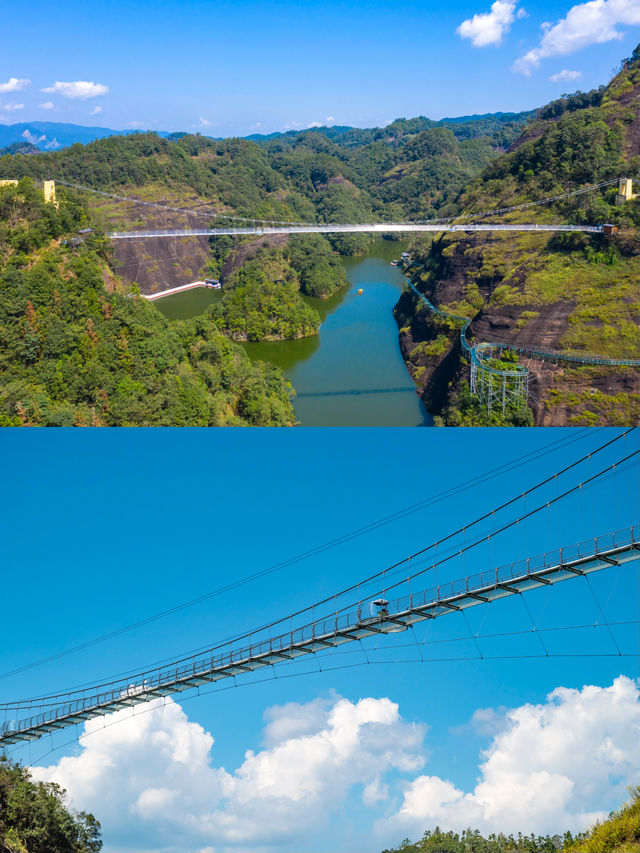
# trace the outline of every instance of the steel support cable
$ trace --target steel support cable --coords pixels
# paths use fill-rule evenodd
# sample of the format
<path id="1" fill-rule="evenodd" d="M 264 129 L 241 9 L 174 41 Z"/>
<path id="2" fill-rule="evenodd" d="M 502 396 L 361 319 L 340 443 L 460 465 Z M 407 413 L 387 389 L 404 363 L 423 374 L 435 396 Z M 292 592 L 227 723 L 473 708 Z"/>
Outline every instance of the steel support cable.
<path id="1" fill-rule="evenodd" d="M 594 482 L 605 474 L 615 469 L 620 465 L 629 460 L 639 455 L 640 451 L 634 451 L 634 452 L 604 469 L 598 472 L 586 480 L 552 499 L 531 510 L 519 518 L 512 521 L 491 533 L 482 537 L 461 550 L 455 550 L 452 554 L 445 556 L 440 560 L 424 569 L 414 573 L 408 577 L 394 583 L 385 585 L 385 590 L 393 589 L 410 580 L 420 576 L 438 566 L 448 562 L 455 556 L 472 549 L 485 542 L 490 538 L 512 527 L 521 521 L 532 516 L 554 504 L 562 500 L 569 495 L 582 488 L 587 484 Z M 237 639 L 245 639 L 281 623 L 329 601 L 334 601 L 338 596 L 351 591 L 360 585 L 355 585 L 338 594 L 325 599 L 321 602 L 315 604 L 291 614 L 286 617 L 276 620 L 260 628 L 255 629 L 239 636 Z M 40 703 L 44 705 L 44 700 L 56 700 L 62 696 L 68 697 L 72 693 L 82 693 L 89 689 L 89 687 L 84 690 L 72 691 L 67 690 L 59 694 L 55 694 L 43 697 L 35 697 L 31 700 L 21 700 L 20 702 L 4 703 L 0 704 L 0 709 L 5 709 L 17 707 L 24 707 L 25 703 Z M 398 567 L 409 560 L 437 545 L 451 537 L 452 533 L 449 537 L 445 537 L 433 546 L 423 549 L 410 557 L 394 565 L 392 568 Z M 360 605 L 360 601 L 347 603 L 335 611 L 335 615 L 342 613 L 357 605 Z M 218 644 L 208 648 L 204 653 L 213 653 L 233 641 Z M 171 665 L 177 666 L 182 663 L 191 659 L 194 655 L 189 655 L 176 660 L 174 659 Z M 629 430 L 591 453 L 595 453 L 627 434 Z M 516 500 L 512 499 L 497 510 L 493 511 L 482 517 L 483 518 L 493 514 Z M 558 473 L 563 473 L 583 461 L 582 459 L 564 469 Z M 387 572 L 388 568 L 371 576 L 374 579 Z M 555 479 L 557 475 L 555 474 L 543 481 L 543 484 Z M 539 487 L 542 483 L 537 486 L 517 497 L 522 497 Z M 56 701 L 51 701 L 45 704 L 51 705 L 58 704 Z M 98 689 L 104 685 L 104 681 L 101 685 L 93 685 Z M 590 454 L 585 458 L 590 458 Z M 322 620 L 321 616 L 318 621 Z M 310 626 L 306 625 L 301 628 Z M 114 682 L 107 682 L 110 684 Z"/>
<path id="2" fill-rule="evenodd" d="M 373 660 L 368 665 L 396 665 L 400 663 L 428 663 L 503 660 L 508 660 L 564 658 L 575 659 L 610 657 L 619 657 L 610 653 L 552 653 L 548 655 L 510 655 L 451 657 L 411 659 Z M 254 686 L 261 683 L 272 681 L 277 678 L 286 679 L 318 674 L 317 668 L 301 672 L 287 673 L 277 676 L 274 671 L 271 676 L 246 681 L 239 684 L 229 684 L 200 691 L 196 694 L 182 696 L 180 700 L 181 704 L 194 699 L 237 688 Z M 362 662 L 348 663 L 322 669 L 322 673 L 350 669 L 366 665 Z M 127 717 L 120 717 L 91 732 L 85 731 L 82 736 L 86 737 L 131 718 Z M 37 758 L 37 762 L 54 752 L 77 742 L 78 736 L 50 750 Z M 154 711 L 158 707 L 154 705 L 143 710 L 137 710 L 132 706 L 132 716 L 140 716 Z M 5 751 L 11 754 L 24 747 L 24 743 L 20 743 Z M 563 628 L 544 630 L 569 630 L 573 628 L 594 627 L 595 626 L 567 626 Z M 623 653 L 621 657 L 636 657 L 635 653 Z M 414 644 L 406 644 L 407 648 L 412 648 Z M 468 636 L 459 639 L 469 640 Z M 405 644 L 397 647 L 403 648 Z M 637 620 L 632 624 L 638 624 Z M 346 654 L 345 650 L 340 654 Z"/>
<path id="3" fill-rule="evenodd" d="M 631 459 L 640 455 L 640 449 L 619 460 L 596 474 L 548 501 L 542 504 L 516 519 L 477 540 L 463 549 L 468 551 L 491 538 L 507 530 L 522 521 L 558 502 L 587 485 Z M 387 589 L 394 588 L 407 581 L 412 580 L 430 570 L 432 565 L 391 585 Z M 447 557 L 436 565 L 452 560 L 453 556 L 457 556 L 457 552 Z"/>
<path id="4" fill-rule="evenodd" d="M 86 186 L 56 179 L 56 182 L 63 186 L 91 193 L 119 201 L 123 201 L 163 210 L 196 216 L 201 216 L 207 218 L 223 218 L 270 225 L 275 225 L 292 226 L 312 224 L 313 223 L 289 222 L 274 220 L 264 220 L 232 214 L 197 211 L 165 205 L 155 202 L 146 201 L 141 199 L 137 199 L 94 189 Z"/>
<path id="5" fill-rule="evenodd" d="M 106 693 L 126 689 L 118 685 L 118 681 L 122 681 L 125 679 L 113 680 L 102 683 L 83 690 L 67 690 L 62 693 L 43 697 L 35 697 L 29 700 L 23 700 L 11 703 L 5 703 L 0 706 L 3 710 L 25 709 L 29 708 L 33 710 L 59 706 L 64 702 L 79 702 L 81 696 L 91 691 L 95 694 L 96 691 Z M 138 672 L 134 675 L 129 675 L 128 678 L 133 678 L 136 683 L 144 684 L 151 677 L 160 681 L 162 677 L 160 672 L 164 667 L 157 668 L 146 667 L 143 673 Z M 194 654 L 193 655 L 173 661 L 169 667 L 177 669 L 180 664 L 189 663 L 195 672 Z M 288 633 L 280 636 L 272 636 L 272 640 L 288 639 L 289 644 L 292 640 Z M 235 652 L 245 656 L 251 655 L 251 649 L 240 649 Z M 529 513 L 532 515 L 548 506 L 548 502 Z M 577 490 L 578 486 L 563 495 L 558 496 L 553 502 L 560 500 L 572 491 Z M 295 631 L 303 631 L 311 625 L 298 626 Z M 430 569 L 426 569 L 415 573 L 414 577 L 419 576 Z M 209 657 L 216 649 L 209 649 L 204 653 Z M 336 610 L 336 615 L 346 610 L 348 606 Z M 402 581 L 395 584 L 386 586 L 386 590 L 399 585 Z M 276 642 L 276 647 L 283 647 L 288 644 Z M 486 541 L 487 537 L 483 537 L 476 544 Z M 601 474 L 597 474 L 590 479 L 594 480 Z M 637 456 L 640 452 L 637 451 L 630 456 Z M 445 562 L 451 558 L 447 557 L 440 562 Z M 94 695 L 86 698 L 94 700 Z M 504 528 L 514 525 L 515 521 Z M 232 662 L 233 658 L 231 656 L 228 661 Z M 636 534 L 632 530 L 632 538 Z M 608 467 L 605 471 L 611 470 Z"/>
<path id="6" fill-rule="evenodd" d="M 289 222 L 274 220 L 266 220 L 221 213 L 209 213 L 182 208 L 178 208 L 97 190 L 81 185 L 60 180 L 56 180 L 60 185 L 93 193 L 105 197 L 180 213 L 208 218 L 224 218 L 270 225 L 297 226 L 311 225 L 316 223 Z M 588 193 L 619 182 L 617 178 L 555 196 L 547 197 L 543 199 L 502 208 L 475 213 L 461 213 L 456 216 L 426 220 L 411 220 L 400 224 L 436 224 L 452 222 L 466 215 L 472 218 L 477 218 L 505 213 L 551 203 L 582 194 Z"/>
<path id="7" fill-rule="evenodd" d="M 255 580 L 271 574 L 357 538 L 427 507 L 434 503 L 456 496 L 462 492 L 493 479 L 506 471 L 516 470 L 529 462 L 544 456 L 561 446 L 568 446 L 583 438 L 585 433 L 591 433 L 592 428 L 584 428 L 575 436 L 555 441 L 538 451 L 534 451 L 467 481 L 364 526 L 271 566 L 265 569 L 170 608 L 63 651 L 15 669 L 0 674 L 0 680 L 20 673 L 116 637 L 205 601 Z M 242 638 L 243 635 L 235 635 L 219 641 L 221 644 Z"/>
<path id="8" fill-rule="evenodd" d="M 619 178 L 615 178 L 607 181 L 592 185 L 562 194 L 555 196 L 547 197 L 541 200 L 531 202 L 527 202 L 507 207 L 476 213 L 471 212 L 467 214 L 463 213 L 459 214 L 460 217 L 467 215 L 472 218 L 476 218 L 505 213 L 551 203 L 575 196 L 595 191 L 604 187 L 618 183 Z M 441 221 L 451 221 L 459 217 L 453 217 L 448 220 L 438 220 Z"/>

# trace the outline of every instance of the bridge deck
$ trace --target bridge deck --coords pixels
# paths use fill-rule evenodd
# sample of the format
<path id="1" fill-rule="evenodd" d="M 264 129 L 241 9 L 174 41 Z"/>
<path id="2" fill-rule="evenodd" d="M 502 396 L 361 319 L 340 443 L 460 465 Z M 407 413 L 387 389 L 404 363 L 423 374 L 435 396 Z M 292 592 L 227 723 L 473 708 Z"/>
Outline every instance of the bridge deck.
<path id="1" fill-rule="evenodd" d="M 265 227 L 260 226 L 228 228 L 206 228 L 186 230 L 157 230 L 126 232 L 113 232 L 107 236 L 112 240 L 181 237 L 255 235 L 322 233 L 369 233 L 450 232 L 485 232 L 489 231 L 532 232 L 541 232 L 576 231 L 590 233 L 602 233 L 602 226 L 574 225 L 502 224 L 461 224 L 415 223 L 408 222 L 404 223 L 332 224 L 277 225 Z"/>

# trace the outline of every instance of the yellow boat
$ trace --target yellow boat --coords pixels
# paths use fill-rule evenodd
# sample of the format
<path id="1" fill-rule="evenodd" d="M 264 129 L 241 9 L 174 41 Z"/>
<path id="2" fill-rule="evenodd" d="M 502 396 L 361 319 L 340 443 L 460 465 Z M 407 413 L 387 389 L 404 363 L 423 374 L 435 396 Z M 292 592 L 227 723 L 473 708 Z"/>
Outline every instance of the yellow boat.
<path id="1" fill-rule="evenodd" d="M 358 295 L 362 295 L 363 291 L 363 289 L 361 288 L 359 289 L 358 289 L 357 293 Z"/>

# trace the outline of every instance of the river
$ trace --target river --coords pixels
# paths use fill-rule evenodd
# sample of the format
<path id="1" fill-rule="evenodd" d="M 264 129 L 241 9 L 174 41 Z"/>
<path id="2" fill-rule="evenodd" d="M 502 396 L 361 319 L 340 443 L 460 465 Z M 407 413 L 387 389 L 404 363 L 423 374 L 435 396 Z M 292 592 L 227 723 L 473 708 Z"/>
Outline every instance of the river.
<path id="1" fill-rule="evenodd" d="M 251 358 L 269 361 L 281 367 L 297 392 L 295 403 L 297 421 L 303 426 L 428 426 L 432 420 L 418 396 L 401 354 L 398 341 L 398 329 L 392 311 L 407 280 L 399 269 L 390 265 L 391 259 L 398 257 L 405 247 L 401 242 L 378 240 L 364 256 L 342 259 L 350 285 L 328 300 L 304 297 L 320 314 L 322 321 L 318 336 L 301 340 L 242 344 Z M 220 292 L 204 289 L 197 289 L 165 298 L 155 303 L 171 320 L 193 316 L 220 297 Z"/>

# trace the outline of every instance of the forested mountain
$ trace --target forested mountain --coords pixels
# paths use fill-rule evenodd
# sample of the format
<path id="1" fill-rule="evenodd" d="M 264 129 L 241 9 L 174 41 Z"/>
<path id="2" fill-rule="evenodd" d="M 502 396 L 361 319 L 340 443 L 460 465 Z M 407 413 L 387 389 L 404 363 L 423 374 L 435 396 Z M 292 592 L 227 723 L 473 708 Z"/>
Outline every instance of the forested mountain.
<path id="1" fill-rule="evenodd" d="M 621 232 L 613 238 L 578 233 L 548 236 L 532 234 L 449 234 L 415 245 L 415 279 L 431 301 L 453 313 L 473 318 L 470 334 L 475 341 L 496 341 L 543 349 L 629 359 L 640 357 L 638 281 L 640 277 L 640 198 L 616 206 L 617 183 L 596 192 L 577 195 L 552 204 L 492 216 L 490 221 L 525 222 L 615 223 Z M 543 108 L 509 151 L 496 158 L 452 200 L 448 212 L 468 215 L 519 205 L 624 176 L 640 179 L 640 52 L 637 48 L 608 86 L 593 92 L 564 97 Z M 530 363 L 537 424 L 630 424 L 640 418 L 639 370 L 632 368 L 561 367 L 537 361 Z M 488 423 L 486 416 L 472 407 L 465 390 L 467 373 L 456 328 L 428 313 L 417 298 L 407 294 L 397 308 L 405 355 L 430 407 L 451 424 Z"/>
<path id="2" fill-rule="evenodd" d="M 155 307 L 135 295 L 119 291 L 109 265 L 110 251 L 105 240 L 95 234 L 75 247 L 65 236 L 87 225 L 89 213 L 83 205 L 67 199 L 57 207 L 46 203 L 29 178 L 15 186 L 0 187 L 0 425 L 185 425 L 286 425 L 294 422 L 289 386 L 278 369 L 257 362 L 252 364 L 239 346 L 224 336 L 210 316 L 169 323 Z"/>

